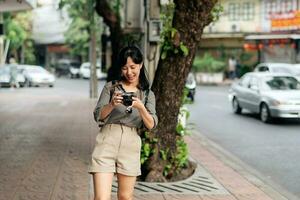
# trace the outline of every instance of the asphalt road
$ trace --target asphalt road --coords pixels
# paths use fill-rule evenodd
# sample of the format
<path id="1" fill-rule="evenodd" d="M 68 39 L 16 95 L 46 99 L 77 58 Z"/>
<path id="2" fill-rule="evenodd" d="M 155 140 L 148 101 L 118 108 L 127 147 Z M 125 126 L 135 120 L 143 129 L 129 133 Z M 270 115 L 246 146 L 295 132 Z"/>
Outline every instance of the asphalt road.
<path id="1" fill-rule="evenodd" d="M 242 115 L 233 114 L 227 95 L 228 87 L 224 86 L 215 87 L 215 86 L 197 87 L 195 104 L 189 106 L 191 113 L 190 122 L 194 123 L 199 131 L 211 140 L 219 145 L 224 149 L 237 157 L 243 162 L 265 176 L 264 178 L 269 179 L 300 198 L 300 120 L 277 120 L 275 124 L 265 124 L 260 121 L 258 116 L 244 111 Z"/>

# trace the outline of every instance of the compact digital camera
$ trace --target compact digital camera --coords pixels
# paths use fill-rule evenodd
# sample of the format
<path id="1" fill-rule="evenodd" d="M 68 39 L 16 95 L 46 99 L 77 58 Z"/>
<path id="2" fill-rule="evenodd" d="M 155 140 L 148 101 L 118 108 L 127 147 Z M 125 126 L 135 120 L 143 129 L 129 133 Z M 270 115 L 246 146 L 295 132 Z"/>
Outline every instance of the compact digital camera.
<path id="1" fill-rule="evenodd" d="M 127 106 L 127 107 L 132 105 L 132 97 L 136 96 L 135 95 L 135 93 L 133 92 L 125 92 L 122 94 L 123 100 L 123 105 Z"/>

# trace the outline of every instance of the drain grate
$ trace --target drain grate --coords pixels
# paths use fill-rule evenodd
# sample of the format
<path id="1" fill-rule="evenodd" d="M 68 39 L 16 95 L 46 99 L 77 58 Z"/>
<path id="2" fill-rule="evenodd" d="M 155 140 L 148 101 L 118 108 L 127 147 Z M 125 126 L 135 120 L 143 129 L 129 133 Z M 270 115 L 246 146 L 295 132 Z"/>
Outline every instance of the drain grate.
<path id="1" fill-rule="evenodd" d="M 195 173 L 189 178 L 185 180 L 176 182 L 162 183 L 137 182 L 135 186 L 135 191 L 133 191 L 137 194 L 161 193 L 170 194 L 198 194 L 202 195 L 217 194 L 229 194 L 227 190 L 214 178 L 201 166 L 198 163 Z M 117 183 L 115 180 L 113 183 L 112 193 L 117 193 Z"/>

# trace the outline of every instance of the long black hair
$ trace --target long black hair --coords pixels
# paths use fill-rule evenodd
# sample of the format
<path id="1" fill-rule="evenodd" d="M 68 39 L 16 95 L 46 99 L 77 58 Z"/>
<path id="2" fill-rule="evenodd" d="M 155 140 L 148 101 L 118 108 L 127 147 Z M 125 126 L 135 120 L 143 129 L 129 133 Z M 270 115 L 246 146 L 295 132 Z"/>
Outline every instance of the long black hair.
<path id="1" fill-rule="evenodd" d="M 122 80 L 125 78 L 123 77 L 122 76 L 122 72 L 121 70 L 124 65 L 126 65 L 127 61 L 127 58 L 130 57 L 135 64 L 139 64 L 143 63 L 140 71 L 139 78 L 139 86 L 138 84 L 139 89 L 143 90 L 147 90 L 150 87 L 149 82 L 147 77 L 147 73 L 144 64 L 144 57 L 140 49 L 135 45 L 130 45 L 123 47 L 120 51 L 118 55 L 118 80 Z"/>

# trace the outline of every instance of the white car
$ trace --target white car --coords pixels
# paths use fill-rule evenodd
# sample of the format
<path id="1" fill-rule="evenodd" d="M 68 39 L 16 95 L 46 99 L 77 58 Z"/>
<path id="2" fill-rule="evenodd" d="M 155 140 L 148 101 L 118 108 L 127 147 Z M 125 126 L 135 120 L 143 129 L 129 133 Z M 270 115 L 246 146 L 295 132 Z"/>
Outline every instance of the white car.
<path id="1" fill-rule="evenodd" d="M 10 65 L 6 64 L 8 65 L 0 66 L 0 87 L 8 87 L 12 85 L 13 84 L 17 84 L 18 86 L 23 87 L 25 84 L 25 78 L 21 71 L 18 67 L 18 65 L 8 64 Z M 16 85 L 14 86 L 18 87 Z"/>
<path id="2" fill-rule="evenodd" d="M 80 70 L 79 72 L 80 66 L 80 65 L 81 64 L 77 63 L 73 62 L 75 63 L 71 63 L 70 68 L 70 78 L 79 78 L 80 76 L 80 72 L 79 74 Z"/>
<path id="3" fill-rule="evenodd" d="M 255 67 L 254 72 L 263 72 L 280 73 L 284 73 L 289 74 L 296 77 L 299 82 L 300 80 L 300 64 L 296 64 L 280 63 L 260 63 Z"/>
<path id="4" fill-rule="evenodd" d="M 300 82 L 300 64 L 294 64 L 293 67 L 292 72 L 293 70 L 293 75 L 296 77 L 299 82 Z"/>
<path id="5" fill-rule="evenodd" d="M 29 65 L 18 65 L 23 69 L 23 73 L 26 79 L 26 84 L 29 86 L 41 86 L 45 85 L 51 87 L 53 87 L 55 82 L 55 76 L 42 67 L 41 66 Z"/>
<path id="6" fill-rule="evenodd" d="M 82 63 L 79 70 L 80 77 L 87 79 L 91 78 L 90 77 L 90 72 L 91 64 L 88 62 L 84 62 L 86 63 Z M 96 66 L 96 70 L 97 78 L 100 79 L 106 79 L 107 75 L 107 74 L 102 72 L 101 70 L 101 66 L 98 62 Z"/>

